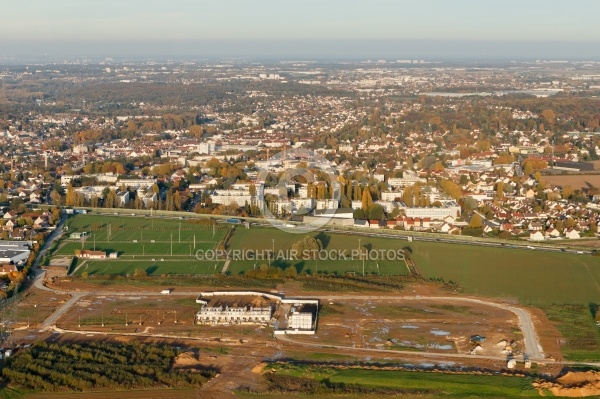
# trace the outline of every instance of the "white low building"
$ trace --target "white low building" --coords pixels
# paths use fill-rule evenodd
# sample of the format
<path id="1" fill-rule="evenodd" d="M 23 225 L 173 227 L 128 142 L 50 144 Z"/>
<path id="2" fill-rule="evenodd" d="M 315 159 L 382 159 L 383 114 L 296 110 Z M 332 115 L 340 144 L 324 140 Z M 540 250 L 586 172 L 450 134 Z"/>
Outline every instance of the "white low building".
<path id="1" fill-rule="evenodd" d="M 272 310 L 271 306 L 261 307 L 244 306 L 240 307 L 230 307 L 226 305 L 212 307 L 205 305 L 196 313 L 195 320 L 195 324 L 266 324 L 271 320 L 272 314 Z"/>
<path id="2" fill-rule="evenodd" d="M 294 311 L 289 315 L 288 322 L 288 328 L 295 330 L 297 329 L 308 330 L 312 329 L 313 319 L 312 313 L 308 312 L 302 312 Z"/>
<path id="3" fill-rule="evenodd" d="M 429 218 L 433 220 L 443 220 L 447 217 L 450 216 L 454 218 L 460 217 L 461 212 L 461 208 L 456 202 L 452 201 L 448 201 L 444 203 L 443 202 L 442 207 L 410 207 L 400 206 L 400 210 L 404 210 L 406 217 L 419 218 Z"/>

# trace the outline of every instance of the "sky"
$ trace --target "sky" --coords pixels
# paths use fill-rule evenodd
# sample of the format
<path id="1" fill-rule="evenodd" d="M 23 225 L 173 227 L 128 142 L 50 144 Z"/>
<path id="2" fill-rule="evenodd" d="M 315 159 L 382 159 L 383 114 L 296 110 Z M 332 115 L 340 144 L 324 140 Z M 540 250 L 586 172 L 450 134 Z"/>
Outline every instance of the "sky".
<path id="1" fill-rule="evenodd" d="M 167 56 L 177 56 L 307 57 L 356 58 L 362 57 L 399 58 L 415 57 L 438 58 L 561 58 L 600 59 L 600 1 L 596 0 L 412 0 L 95 0 L 13 0 L 3 3 L 0 30 L 0 56 L 14 55 Z"/>

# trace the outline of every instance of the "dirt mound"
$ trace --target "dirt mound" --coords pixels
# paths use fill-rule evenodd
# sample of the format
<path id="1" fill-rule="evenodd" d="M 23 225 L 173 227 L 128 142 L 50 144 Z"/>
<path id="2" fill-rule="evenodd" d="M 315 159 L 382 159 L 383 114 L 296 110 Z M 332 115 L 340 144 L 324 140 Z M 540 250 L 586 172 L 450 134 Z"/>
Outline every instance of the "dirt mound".
<path id="1" fill-rule="evenodd" d="M 542 381 L 534 382 L 533 386 L 541 392 L 546 391 L 550 391 L 554 396 L 571 397 L 579 397 L 596 396 L 600 395 L 600 372 L 589 371 L 585 372 L 576 372 L 570 371 L 553 381 Z"/>
<path id="2" fill-rule="evenodd" d="M 267 363 L 261 362 L 252 368 L 251 372 L 255 374 L 261 374 L 266 366 L 267 366 Z"/>
<path id="3" fill-rule="evenodd" d="M 196 354 L 192 352 L 183 352 L 175 358 L 174 365 L 173 367 L 176 368 L 186 367 L 199 365 L 201 363 L 200 362 Z"/>

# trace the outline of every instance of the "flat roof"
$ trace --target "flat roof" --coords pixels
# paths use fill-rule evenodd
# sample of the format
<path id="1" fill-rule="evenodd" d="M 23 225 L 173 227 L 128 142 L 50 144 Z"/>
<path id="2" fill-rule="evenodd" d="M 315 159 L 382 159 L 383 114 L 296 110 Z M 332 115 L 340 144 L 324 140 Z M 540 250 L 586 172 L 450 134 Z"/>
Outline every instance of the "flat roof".
<path id="1" fill-rule="evenodd" d="M 20 250 L 4 249 L 0 249 L 0 258 L 5 258 L 10 259 L 21 255 L 26 252 L 31 252 L 28 250 Z"/>

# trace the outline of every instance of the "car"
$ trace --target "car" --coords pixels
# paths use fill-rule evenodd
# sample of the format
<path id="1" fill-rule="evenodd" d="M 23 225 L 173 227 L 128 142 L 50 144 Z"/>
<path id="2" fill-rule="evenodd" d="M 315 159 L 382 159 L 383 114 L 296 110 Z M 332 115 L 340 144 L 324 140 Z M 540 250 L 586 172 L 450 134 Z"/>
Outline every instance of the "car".
<path id="1" fill-rule="evenodd" d="M 528 249 L 533 249 L 531 250 L 536 249 L 532 246 L 527 246 Z"/>

